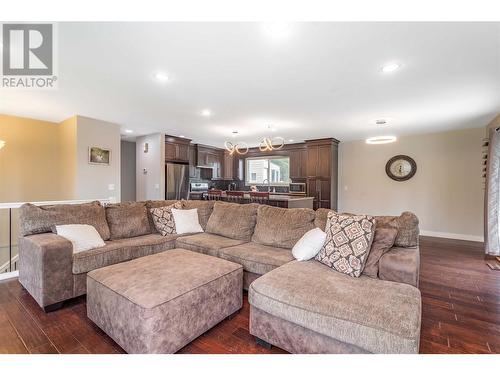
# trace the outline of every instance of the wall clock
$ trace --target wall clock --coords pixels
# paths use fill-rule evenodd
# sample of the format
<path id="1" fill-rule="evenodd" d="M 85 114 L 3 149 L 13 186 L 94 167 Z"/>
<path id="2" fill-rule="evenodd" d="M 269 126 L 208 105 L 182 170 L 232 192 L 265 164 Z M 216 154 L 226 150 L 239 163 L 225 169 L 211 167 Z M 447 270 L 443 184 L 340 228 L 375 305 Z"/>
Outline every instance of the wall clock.
<path id="1" fill-rule="evenodd" d="M 408 180 L 414 176 L 416 172 L 417 168 L 416 162 L 411 157 L 404 155 L 398 155 L 393 157 L 387 162 L 386 167 L 386 174 L 392 179 L 396 181 L 404 181 Z"/>

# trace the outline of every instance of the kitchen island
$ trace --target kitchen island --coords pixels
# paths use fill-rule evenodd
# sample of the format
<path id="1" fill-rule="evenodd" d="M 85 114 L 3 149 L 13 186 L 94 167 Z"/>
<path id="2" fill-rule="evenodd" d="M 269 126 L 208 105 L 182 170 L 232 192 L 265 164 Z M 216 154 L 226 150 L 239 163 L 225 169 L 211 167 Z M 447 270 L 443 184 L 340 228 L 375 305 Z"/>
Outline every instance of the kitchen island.
<path id="1" fill-rule="evenodd" d="M 303 195 L 290 195 L 281 193 L 279 194 L 275 194 L 271 193 L 269 197 L 269 205 L 274 206 L 286 208 L 308 208 L 313 209 L 313 202 L 314 198 Z M 250 197 L 249 193 L 245 193 L 243 197 L 243 203 L 250 203 Z M 221 201 L 228 201 L 227 196 L 224 191 L 221 196 Z M 203 193 L 199 199 L 208 199 L 207 193 Z M 197 199 L 193 196 L 192 198 Z"/>

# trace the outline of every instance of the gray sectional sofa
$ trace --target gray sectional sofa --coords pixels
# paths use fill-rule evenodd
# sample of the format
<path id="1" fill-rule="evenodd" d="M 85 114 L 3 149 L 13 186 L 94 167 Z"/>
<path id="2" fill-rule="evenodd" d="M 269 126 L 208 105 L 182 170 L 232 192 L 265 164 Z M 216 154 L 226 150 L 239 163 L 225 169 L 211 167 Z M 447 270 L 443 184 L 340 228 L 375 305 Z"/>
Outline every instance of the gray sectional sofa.
<path id="1" fill-rule="evenodd" d="M 315 227 L 325 229 L 328 210 L 286 209 L 254 204 L 236 204 L 206 201 L 182 201 L 184 209 L 197 208 L 200 223 L 205 233 L 161 236 L 154 227 L 148 209 L 173 204 L 175 201 L 148 201 L 111 204 L 104 207 L 97 202 L 81 205 L 36 207 L 27 203 L 20 209 L 20 282 L 46 311 L 59 307 L 66 300 L 86 293 L 86 273 L 96 269 L 175 248 L 181 248 L 222 258 L 243 266 L 243 288 L 249 291 L 249 301 L 251 306 L 250 332 L 259 339 L 294 353 L 418 353 L 421 306 L 418 284 L 419 266 L 418 221 L 414 214 L 404 213 L 398 217 L 389 216 L 377 217 L 377 226 L 390 226 L 398 229 L 395 246 L 380 259 L 378 278 L 363 276 L 355 278 L 336 272 L 314 260 L 303 262 L 294 261 L 291 250 L 293 246 L 306 232 Z M 105 247 L 73 254 L 71 242 L 50 232 L 54 224 L 89 224 L 95 226 L 106 243 Z"/>

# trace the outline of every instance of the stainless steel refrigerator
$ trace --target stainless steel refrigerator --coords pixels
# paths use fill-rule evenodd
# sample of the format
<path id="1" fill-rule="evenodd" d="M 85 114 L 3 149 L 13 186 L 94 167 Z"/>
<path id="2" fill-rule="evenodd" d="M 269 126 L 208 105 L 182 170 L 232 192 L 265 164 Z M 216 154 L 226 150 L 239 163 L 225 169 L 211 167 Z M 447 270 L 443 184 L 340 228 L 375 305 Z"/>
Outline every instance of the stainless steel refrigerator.
<path id="1" fill-rule="evenodd" d="M 166 180 L 165 199 L 168 200 L 173 200 L 188 199 L 189 191 L 189 165 L 185 164 L 181 164 L 167 163 L 165 176 Z"/>

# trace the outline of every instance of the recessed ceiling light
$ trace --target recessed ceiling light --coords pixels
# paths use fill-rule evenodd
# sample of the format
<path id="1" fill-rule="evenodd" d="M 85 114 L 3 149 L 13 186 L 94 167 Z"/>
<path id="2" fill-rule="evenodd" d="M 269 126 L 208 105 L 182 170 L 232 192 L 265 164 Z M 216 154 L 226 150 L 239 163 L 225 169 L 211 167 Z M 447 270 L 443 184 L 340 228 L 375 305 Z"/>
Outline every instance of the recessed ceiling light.
<path id="1" fill-rule="evenodd" d="M 232 131 L 232 137 L 234 138 L 238 135 L 238 131 L 236 130 L 234 131 Z"/>
<path id="2" fill-rule="evenodd" d="M 126 128 L 125 133 L 131 134 L 129 133 L 133 133 L 133 130 L 127 129 Z"/>
<path id="3" fill-rule="evenodd" d="M 287 36 L 290 32 L 290 24 L 285 22 L 273 22 L 269 23 L 265 23 L 264 25 L 264 29 L 268 35 L 272 37 L 273 38 L 282 38 Z"/>
<path id="4" fill-rule="evenodd" d="M 210 117 L 212 114 L 211 110 L 207 109 L 203 109 L 205 110 L 202 110 L 201 115 L 205 117 Z"/>
<path id="5" fill-rule="evenodd" d="M 369 144 L 383 144 L 392 143 L 396 141 L 398 139 L 394 136 L 375 136 L 377 137 L 373 137 L 366 139 L 366 143 Z"/>
<path id="6" fill-rule="evenodd" d="M 397 63 L 388 63 L 381 67 L 382 72 L 386 73 L 390 73 L 395 71 L 401 67 L 401 64 Z"/>
<path id="7" fill-rule="evenodd" d="M 157 72 L 155 76 L 156 80 L 163 83 L 168 81 L 169 79 L 168 75 L 167 74 L 162 72 Z"/>
<path id="8" fill-rule="evenodd" d="M 294 140 L 292 139 L 287 140 L 290 142 L 294 142 Z"/>
<path id="9" fill-rule="evenodd" d="M 179 135 L 180 138 L 185 138 L 185 136 L 183 135 Z"/>

